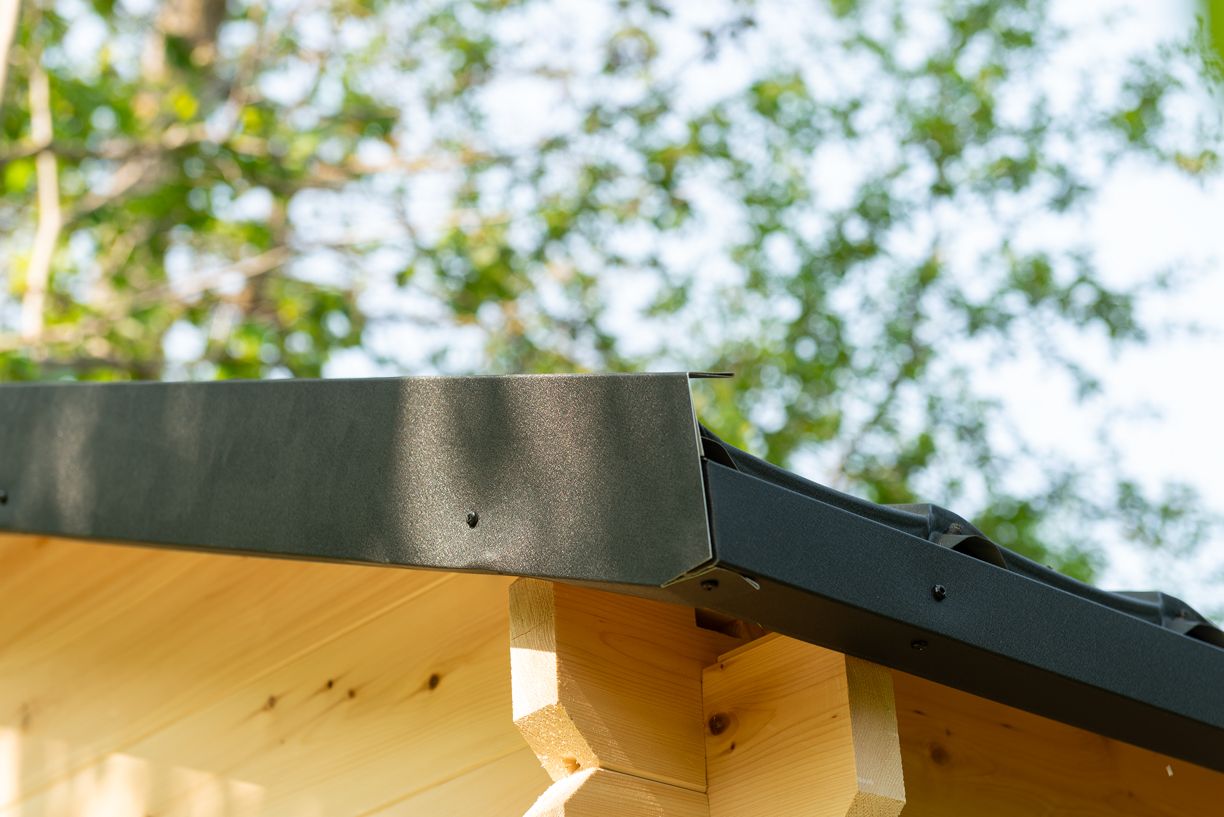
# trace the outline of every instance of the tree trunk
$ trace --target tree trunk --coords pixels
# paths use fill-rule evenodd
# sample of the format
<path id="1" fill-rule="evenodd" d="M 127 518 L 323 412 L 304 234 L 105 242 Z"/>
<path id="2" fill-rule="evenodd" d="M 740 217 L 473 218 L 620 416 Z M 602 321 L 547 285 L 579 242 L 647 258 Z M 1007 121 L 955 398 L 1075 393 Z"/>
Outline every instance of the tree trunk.
<path id="1" fill-rule="evenodd" d="M 19 18 L 20 0 L 0 0 L 0 110 L 2 112 L 7 70 L 9 63 L 9 51 L 15 35 Z"/>
<path id="2" fill-rule="evenodd" d="M 226 0 L 167 0 L 157 18 L 155 28 L 146 46 L 143 69 L 147 78 L 157 80 L 163 79 L 165 74 L 165 56 L 166 38 L 171 37 L 184 41 L 189 47 L 192 60 L 198 66 L 210 65 L 216 57 L 216 40 L 218 29 L 226 14 Z"/>

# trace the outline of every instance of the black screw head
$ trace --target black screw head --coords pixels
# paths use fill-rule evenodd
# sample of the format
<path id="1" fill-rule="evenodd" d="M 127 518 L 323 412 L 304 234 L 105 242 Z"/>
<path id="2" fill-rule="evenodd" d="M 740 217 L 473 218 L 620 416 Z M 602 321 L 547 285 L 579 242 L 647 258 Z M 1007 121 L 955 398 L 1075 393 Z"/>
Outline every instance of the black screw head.
<path id="1" fill-rule="evenodd" d="M 947 596 L 947 588 L 941 584 L 935 584 L 931 590 L 932 597 L 937 601 L 943 601 Z"/>
<path id="2" fill-rule="evenodd" d="M 911 648 L 917 651 L 922 651 L 926 650 L 929 645 L 927 641 L 922 639 L 916 639 L 911 642 Z"/>
<path id="3" fill-rule="evenodd" d="M 9 497 L 7 491 L 3 489 L 0 489 L 0 505 L 7 504 Z"/>
<path id="4" fill-rule="evenodd" d="M 715 713 L 708 719 L 708 729 L 711 735 L 719 735 L 726 731 L 730 724 L 730 719 L 728 715 L 724 713 Z"/>
<path id="5" fill-rule="evenodd" d="M 466 522 L 469 528 L 474 528 L 478 525 L 479 519 L 479 514 L 474 510 L 469 510 L 466 515 Z"/>
<path id="6" fill-rule="evenodd" d="M 716 590 L 719 586 L 719 581 L 716 579 L 707 579 L 700 582 L 700 587 L 705 591 L 710 592 Z"/>

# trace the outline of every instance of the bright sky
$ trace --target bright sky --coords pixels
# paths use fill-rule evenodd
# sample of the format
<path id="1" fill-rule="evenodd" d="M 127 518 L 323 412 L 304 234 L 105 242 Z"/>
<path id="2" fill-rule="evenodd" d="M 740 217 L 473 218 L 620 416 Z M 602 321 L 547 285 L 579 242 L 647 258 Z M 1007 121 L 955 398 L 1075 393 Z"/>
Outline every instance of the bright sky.
<path id="1" fill-rule="evenodd" d="M 1207 190 L 1190 181 L 1136 167 L 1123 169 L 1106 190 L 1090 227 L 1102 269 L 1122 279 L 1134 278 L 1180 259 L 1205 270 L 1197 282 L 1167 303 L 1156 306 L 1152 314 L 1200 323 L 1208 333 L 1204 337 L 1161 340 L 1117 358 L 1097 356 L 1112 400 L 1124 406 L 1152 406 L 1160 416 L 1121 422 L 1125 471 L 1154 482 L 1175 478 L 1197 486 L 1214 510 L 1224 515 L 1224 420 L 1222 374 L 1224 370 L 1224 188 L 1218 181 Z M 1122 547 L 1112 549 L 1110 568 L 1099 583 L 1112 588 L 1161 589 L 1180 595 L 1197 608 L 1224 612 L 1224 538 L 1218 533 L 1194 563 L 1177 563 Z M 1047 378 L 1038 365 L 998 389 L 1014 407 L 1014 420 L 1032 435 L 1042 435 L 1072 453 L 1091 440 L 1100 415 L 1076 410 L 1068 393 L 1051 395 Z M 1193 4 L 1185 2 L 1152 3 L 1141 0 L 1097 0 L 1093 2 L 1052 4 L 1068 22 L 1121 8 L 1131 16 L 1111 42 L 1085 42 L 1085 60 L 1093 60 L 1093 52 L 1125 51 L 1151 38 L 1174 37 L 1191 25 Z"/>

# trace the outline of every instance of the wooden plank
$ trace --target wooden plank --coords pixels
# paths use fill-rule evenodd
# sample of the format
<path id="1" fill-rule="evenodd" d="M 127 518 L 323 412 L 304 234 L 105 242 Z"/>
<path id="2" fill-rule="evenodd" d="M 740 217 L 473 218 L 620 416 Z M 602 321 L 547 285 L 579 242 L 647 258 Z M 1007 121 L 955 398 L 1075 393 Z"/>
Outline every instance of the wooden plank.
<path id="1" fill-rule="evenodd" d="M 27 797 L 68 774 L 95 763 L 188 712 L 207 706 L 237 685 L 260 676 L 447 579 L 447 574 L 399 571 L 158 550 L 29 537 L 6 537 L 0 550 L 26 552 L 20 584 L 3 587 L 6 614 L 0 617 L 0 724 L 17 727 L 25 749 L 15 789 Z"/>
<path id="2" fill-rule="evenodd" d="M 702 793 L 642 778 L 601 769 L 587 769 L 568 776 L 554 783 L 526 813 L 525 817 L 637 817 L 708 817 L 706 798 Z"/>
<path id="3" fill-rule="evenodd" d="M 384 804 L 358 817 L 520 817 L 548 780 L 533 752 L 524 744 L 512 753 L 421 791 L 414 791 L 392 802 Z"/>
<path id="4" fill-rule="evenodd" d="M 7 588 L 0 646 L 0 794 L 9 793 L 5 817 L 45 814 L 180 817 L 191 815 L 312 815 L 398 813 L 519 815 L 550 782 L 511 723 L 506 579 L 143 550 L 58 541 L 22 553 L 0 550 L 24 565 L 25 585 Z"/>
<path id="5" fill-rule="evenodd" d="M 64 643 L 101 627 L 108 619 L 144 602 L 149 595 L 162 592 L 201 563 L 193 554 L 172 554 L 158 561 L 153 571 L 145 550 L 41 537 L 0 534 L 0 596 L 13 604 L 8 615 L 0 616 L 0 649 L 6 657 L 20 651 L 25 661 L 37 660 L 38 655 L 58 652 Z"/>
<path id="6" fill-rule="evenodd" d="M 772 634 L 728 654 L 705 671 L 704 685 L 710 817 L 895 817 L 906 802 L 890 678 L 886 670 L 822 648 Z"/>
<path id="7" fill-rule="evenodd" d="M 945 817 L 949 815 L 991 815 L 995 817 L 1029 817 L 1033 815 L 1075 815 L 1079 817 L 1200 817 L 1224 813 L 1224 774 L 1135 747 L 896 671 L 893 676 L 908 799 L 904 817 Z"/>
<path id="8" fill-rule="evenodd" d="M 514 720 L 555 781 L 584 769 L 601 768 L 703 792 L 705 787 L 705 751 L 701 699 L 701 670 L 735 639 L 697 626 L 694 612 L 689 608 L 560 584 L 524 579 L 512 585 L 510 597 Z"/>

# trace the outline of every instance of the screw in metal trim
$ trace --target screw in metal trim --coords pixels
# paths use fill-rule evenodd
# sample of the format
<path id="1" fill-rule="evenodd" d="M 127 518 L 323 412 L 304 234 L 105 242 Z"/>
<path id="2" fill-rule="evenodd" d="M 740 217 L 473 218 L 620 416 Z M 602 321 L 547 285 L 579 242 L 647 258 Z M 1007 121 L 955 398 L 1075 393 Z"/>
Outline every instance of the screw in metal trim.
<path id="1" fill-rule="evenodd" d="M 719 581 L 716 579 L 707 579 L 700 582 L 700 587 L 705 591 L 709 592 L 719 588 Z"/>
<path id="2" fill-rule="evenodd" d="M 922 651 L 926 650 L 928 646 L 928 641 L 920 639 L 915 639 L 910 644 L 911 648 L 917 651 Z"/>
<path id="3" fill-rule="evenodd" d="M 945 586 L 941 584 L 936 584 L 931 588 L 932 597 L 937 601 L 943 601 L 947 596 L 947 590 Z"/>
<path id="4" fill-rule="evenodd" d="M 479 519 L 479 514 L 474 510 L 469 510 L 466 515 L 466 522 L 469 528 L 474 528 L 478 525 Z"/>

